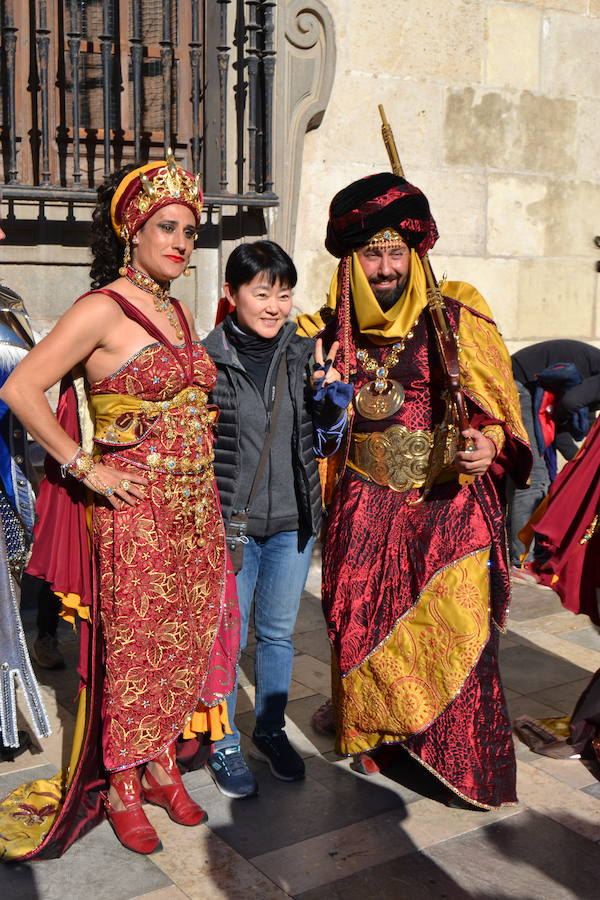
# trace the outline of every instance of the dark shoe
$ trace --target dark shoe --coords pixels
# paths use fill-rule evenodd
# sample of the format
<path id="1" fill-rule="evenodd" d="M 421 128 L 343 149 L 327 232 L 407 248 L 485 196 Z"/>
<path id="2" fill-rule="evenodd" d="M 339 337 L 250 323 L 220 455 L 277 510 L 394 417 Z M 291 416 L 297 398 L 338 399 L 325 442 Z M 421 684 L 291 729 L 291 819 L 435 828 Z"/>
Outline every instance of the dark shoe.
<path id="1" fill-rule="evenodd" d="M 0 762 L 13 762 L 15 758 L 30 748 L 32 743 L 29 735 L 26 731 L 18 730 L 18 739 L 19 743 L 17 747 L 8 747 L 0 738 Z"/>
<path id="2" fill-rule="evenodd" d="M 209 772 L 220 792 L 226 796 L 235 799 L 256 796 L 258 792 L 258 782 L 248 767 L 243 755 L 239 746 L 235 746 L 214 751 L 208 761 L 207 766 Z"/>
<path id="3" fill-rule="evenodd" d="M 261 734 L 254 730 L 252 737 L 253 747 L 250 751 L 250 755 L 256 759 L 267 762 L 273 775 L 283 781 L 294 781 L 303 779 L 305 775 L 305 766 L 303 760 L 290 744 L 285 731 L 280 730 L 271 734 Z"/>
<path id="4" fill-rule="evenodd" d="M 138 853 L 147 855 L 163 848 L 155 830 L 147 818 L 141 806 L 141 786 L 138 772 L 136 768 L 132 768 L 110 775 L 110 786 L 115 789 L 124 807 L 124 810 L 115 810 L 110 803 L 108 795 L 103 793 L 102 797 L 109 822 L 119 841 L 128 849 Z"/>
<path id="5" fill-rule="evenodd" d="M 36 663 L 43 668 L 50 669 L 61 669 L 65 667 L 65 661 L 63 656 L 58 647 L 58 641 L 54 635 L 46 634 L 37 638 L 32 645 L 31 654 Z"/>
<path id="6" fill-rule="evenodd" d="M 196 825 L 206 821 L 208 817 L 206 812 L 196 803 L 192 799 L 187 792 L 178 769 L 175 756 L 175 745 L 174 743 L 152 761 L 161 766 L 170 778 L 170 783 L 160 784 L 146 766 L 142 784 L 145 799 L 150 803 L 164 808 L 172 820 L 180 825 L 191 826 Z"/>

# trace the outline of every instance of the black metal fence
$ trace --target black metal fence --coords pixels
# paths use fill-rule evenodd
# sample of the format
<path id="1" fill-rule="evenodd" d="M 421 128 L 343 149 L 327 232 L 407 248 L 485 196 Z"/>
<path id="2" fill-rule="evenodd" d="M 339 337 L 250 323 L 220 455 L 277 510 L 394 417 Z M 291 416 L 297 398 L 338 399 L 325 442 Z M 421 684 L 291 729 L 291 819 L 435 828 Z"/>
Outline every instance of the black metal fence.
<path id="1" fill-rule="evenodd" d="M 170 145 L 181 162 L 195 172 L 201 171 L 207 202 L 259 207 L 277 205 L 273 182 L 272 126 L 276 58 L 275 39 L 276 0 L 0 0 L 2 37 L 1 90 L 2 123 L 1 138 L 5 196 L 15 198 L 93 201 L 97 184 L 125 163 L 162 158 Z"/>

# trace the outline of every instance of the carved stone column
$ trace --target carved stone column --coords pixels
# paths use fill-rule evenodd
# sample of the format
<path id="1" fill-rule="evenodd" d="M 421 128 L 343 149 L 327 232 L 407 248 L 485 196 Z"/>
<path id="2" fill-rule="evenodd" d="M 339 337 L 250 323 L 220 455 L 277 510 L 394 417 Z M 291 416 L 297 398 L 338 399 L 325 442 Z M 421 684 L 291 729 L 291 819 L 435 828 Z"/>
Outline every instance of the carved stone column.
<path id="1" fill-rule="evenodd" d="M 283 0 L 278 6 L 278 69 L 275 108 L 274 152 L 275 162 L 275 187 L 281 202 L 270 231 L 274 240 L 281 244 L 288 252 L 293 253 L 305 133 L 320 126 L 330 96 L 335 70 L 336 55 L 333 18 L 322 0 Z"/>

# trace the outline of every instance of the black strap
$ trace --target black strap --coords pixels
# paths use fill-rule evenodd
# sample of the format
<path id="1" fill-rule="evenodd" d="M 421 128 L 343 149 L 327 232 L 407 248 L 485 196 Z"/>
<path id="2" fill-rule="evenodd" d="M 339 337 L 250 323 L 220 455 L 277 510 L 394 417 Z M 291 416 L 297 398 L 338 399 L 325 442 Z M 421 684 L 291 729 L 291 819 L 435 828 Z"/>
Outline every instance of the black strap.
<path id="1" fill-rule="evenodd" d="M 283 397 L 285 385 L 287 365 L 286 358 L 286 353 L 283 353 L 278 366 L 275 390 L 275 396 L 268 430 L 266 434 L 266 438 L 260 455 L 247 504 L 247 508 L 248 515 L 256 495 L 260 480 L 266 465 L 270 451 L 276 426 L 283 403 Z"/>

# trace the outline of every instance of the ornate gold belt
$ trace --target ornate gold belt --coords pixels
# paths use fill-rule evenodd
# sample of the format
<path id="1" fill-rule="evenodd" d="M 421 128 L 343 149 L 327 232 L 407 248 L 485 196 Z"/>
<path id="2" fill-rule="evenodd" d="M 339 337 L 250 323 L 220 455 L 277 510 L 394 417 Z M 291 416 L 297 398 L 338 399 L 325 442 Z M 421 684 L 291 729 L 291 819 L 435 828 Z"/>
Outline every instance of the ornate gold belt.
<path id="1" fill-rule="evenodd" d="M 450 480 L 457 477 L 456 471 L 449 466 L 454 454 L 455 431 L 439 425 L 434 432 L 422 430 L 410 431 L 403 426 L 395 425 L 381 432 L 374 432 L 366 434 L 352 433 L 348 459 L 348 466 L 362 476 L 382 486 L 388 487 L 395 491 L 402 492 L 423 486 L 427 479 L 432 451 L 437 440 L 444 439 L 443 464 L 436 476 L 436 482 Z"/>

